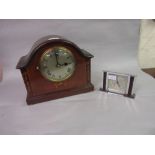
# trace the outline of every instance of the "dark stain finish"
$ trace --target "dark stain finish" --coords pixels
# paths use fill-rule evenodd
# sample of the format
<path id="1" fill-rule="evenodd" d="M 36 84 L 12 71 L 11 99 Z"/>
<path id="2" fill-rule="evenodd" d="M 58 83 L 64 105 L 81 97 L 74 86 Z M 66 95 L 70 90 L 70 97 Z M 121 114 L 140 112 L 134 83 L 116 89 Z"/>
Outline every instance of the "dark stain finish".
<path id="1" fill-rule="evenodd" d="M 42 38 L 35 43 L 29 53 L 25 56 L 21 57 L 16 67 L 18 69 L 20 69 L 22 74 L 23 78 L 27 91 L 27 104 L 33 104 L 41 102 L 47 101 L 64 97 L 74 95 L 91 91 L 95 88 L 94 87 L 91 83 L 91 77 L 90 79 L 91 72 L 91 68 L 90 62 L 93 55 L 92 55 L 86 51 L 79 48 L 78 46 L 71 42 L 59 36 L 53 35 L 54 36 L 49 36 Z M 64 81 L 60 82 L 53 82 L 48 80 L 43 77 L 37 67 L 40 61 L 42 54 L 49 48 L 55 46 L 62 46 L 67 48 L 71 51 L 74 56 L 76 60 L 76 68 L 73 75 L 68 79 Z"/>

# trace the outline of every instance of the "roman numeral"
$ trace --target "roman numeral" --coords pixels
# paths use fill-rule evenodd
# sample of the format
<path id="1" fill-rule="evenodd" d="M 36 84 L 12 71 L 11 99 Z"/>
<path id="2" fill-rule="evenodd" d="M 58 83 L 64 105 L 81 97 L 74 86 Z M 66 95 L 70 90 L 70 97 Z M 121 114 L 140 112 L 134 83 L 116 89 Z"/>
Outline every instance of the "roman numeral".
<path id="1" fill-rule="evenodd" d="M 51 76 L 51 72 L 48 70 L 47 69 L 47 74 Z"/>
<path id="2" fill-rule="evenodd" d="M 70 72 L 71 70 L 71 68 L 69 68 L 68 67 L 67 72 Z"/>

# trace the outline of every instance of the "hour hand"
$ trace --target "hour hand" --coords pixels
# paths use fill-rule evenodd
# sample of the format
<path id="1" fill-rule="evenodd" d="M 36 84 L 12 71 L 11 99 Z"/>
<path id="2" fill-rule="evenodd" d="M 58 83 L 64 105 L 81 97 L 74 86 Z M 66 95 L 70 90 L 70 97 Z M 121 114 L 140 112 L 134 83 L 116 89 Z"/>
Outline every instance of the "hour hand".
<path id="1" fill-rule="evenodd" d="M 61 66 L 66 66 L 72 63 L 68 63 L 66 62 L 63 64 L 58 64 Z"/>

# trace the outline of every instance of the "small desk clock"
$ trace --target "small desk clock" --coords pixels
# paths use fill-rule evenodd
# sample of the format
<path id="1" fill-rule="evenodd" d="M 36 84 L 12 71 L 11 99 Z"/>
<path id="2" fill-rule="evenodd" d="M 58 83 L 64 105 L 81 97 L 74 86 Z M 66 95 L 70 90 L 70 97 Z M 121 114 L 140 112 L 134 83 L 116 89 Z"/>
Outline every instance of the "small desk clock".
<path id="1" fill-rule="evenodd" d="M 50 100 L 78 94 L 87 92 L 91 91 L 95 88 L 91 83 L 91 59 L 94 56 L 82 49 L 72 42 L 59 36 L 55 35 L 50 35 L 52 36 L 47 36 L 42 38 L 35 42 L 30 51 L 26 56 L 21 57 L 16 67 L 16 68 L 21 70 L 22 75 L 27 91 L 27 104 L 33 104 Z"/>
<path id="2" fill-rule="evenodd" d="M 103 74 L 103 88 L 101 90 L 108 92 L 119 94 L 132 98 L 136 97 L 135 96 L 135 94 L 133 94 L 133 88 L 135 77 L 135 76 L 127 74 L 118 73 L 114 72 L 104 71 Z"/>

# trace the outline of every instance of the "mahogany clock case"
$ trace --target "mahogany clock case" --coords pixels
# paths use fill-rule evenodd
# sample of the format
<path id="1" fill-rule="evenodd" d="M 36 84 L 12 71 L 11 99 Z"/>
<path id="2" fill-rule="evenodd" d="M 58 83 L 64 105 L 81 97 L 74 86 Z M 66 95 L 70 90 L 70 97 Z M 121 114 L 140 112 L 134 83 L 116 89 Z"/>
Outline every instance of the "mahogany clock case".
<path id="1" fill-rule="evenodd" d="M 77 45 L 70 41 L 59 36 L 53 35 L 49 36 L 47 36 L 37 41 L 33 46 L 28 55 L 21 57 L 16 67 L 16 68 L 21 70 L 22 75 L 27 91 L 27 98 L 26 100 L 28 104 L 33 104 L 41 102 L 59 98 L 67 96 L 74 95 L 91 91 L 95 88 L 94 87 L 91 83 L 91 58 L 94 56 L 84 50 L 80 49 Z M 76 60 L 76 67 L 74 72 L 72 76 L 66 80 L 65 80 L 61 82 L 53 82 L 48 80 L 42 76 L 40 72 L 37 68 L 40 61 L 40 59 L 42 55 L 45 51 L 54 46 L 61 46 L 66 48 L 70 50 L 74 56 Z"/>

